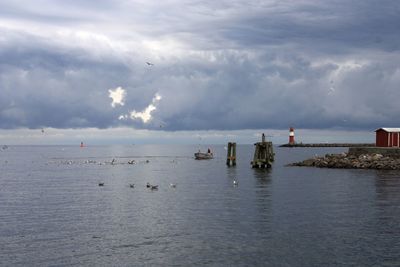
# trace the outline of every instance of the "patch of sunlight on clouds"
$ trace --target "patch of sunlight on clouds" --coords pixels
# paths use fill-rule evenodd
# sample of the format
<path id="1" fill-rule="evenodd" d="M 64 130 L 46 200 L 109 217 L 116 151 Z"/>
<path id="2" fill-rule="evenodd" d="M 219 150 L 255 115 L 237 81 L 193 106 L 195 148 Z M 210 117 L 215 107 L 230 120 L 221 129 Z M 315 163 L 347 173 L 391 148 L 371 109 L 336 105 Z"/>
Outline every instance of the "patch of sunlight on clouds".
<path id="1" fill-rule="evenodd" d="M 157 107 L 158 102 L 163 98 L 157 93 L 156 93 L 152 100 L 152 101 L 144 110 L 139 112 L 134 110 L 130 112 L 129 116 L 127 115 L 120 115 L 119 118 L 120 120 L 124 119 L 131 118 L 132 120 L 139 119 L 143 121 L 143 123 L 148 123 L 152 118 L 152 117 L 151 113 L 158 108 Z"/>
<path id="2" fill-rule="evenodd" d="M 119 105 L 123 106 L 124 104 L 125 99 L 126 95 L 126 92 L 123 88 L 119 87 L 118 87 L 113 90 L 114 89 L 109 89 L 108 91 L 109 93 L 109 97 L 113 99 L 112 100 L 111 106 L 114 108 L 118 105 Z"/>

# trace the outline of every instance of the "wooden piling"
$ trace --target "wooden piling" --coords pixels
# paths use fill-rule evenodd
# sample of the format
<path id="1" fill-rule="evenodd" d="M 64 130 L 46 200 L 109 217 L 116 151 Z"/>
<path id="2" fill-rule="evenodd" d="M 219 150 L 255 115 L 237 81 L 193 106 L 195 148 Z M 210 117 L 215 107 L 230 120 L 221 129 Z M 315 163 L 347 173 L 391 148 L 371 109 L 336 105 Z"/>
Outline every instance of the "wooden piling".
<path id="1" fill-rule="evenodd" d="M 236 143 L 229 142 L 228 144 L 227 153 L 227 159 L 226 164 L 229 166 L 235 166 L 236 164 Z"/>
<path id="2" fill-rule="evenodd" d="M 274 162 L 274 155 L 272 142 L 269 142 L 265 141 L 265 136 L 266 135 L 262 134 L 262 142 L 255 143 L 255 151 L 253 159 L 252 163 L 251 161 L 252 168 L 270 168 L 272 165 L 273 160 Z"/>

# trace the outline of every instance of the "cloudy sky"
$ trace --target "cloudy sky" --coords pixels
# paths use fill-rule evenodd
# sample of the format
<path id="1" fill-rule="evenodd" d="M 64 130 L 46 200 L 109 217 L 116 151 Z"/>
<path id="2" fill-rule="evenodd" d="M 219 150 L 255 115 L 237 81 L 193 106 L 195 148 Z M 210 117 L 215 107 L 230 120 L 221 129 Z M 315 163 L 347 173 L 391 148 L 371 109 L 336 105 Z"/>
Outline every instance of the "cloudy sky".
<path id="1" fill-rule="evenodd" d="M 120 129 L 156 134 L 161 132 L 165 134 L 207 132 L 222 133 L 266 129 L 286 132 L 289 126 L 301 129 L 353 131 L 370 132 L 379 127 L 400 127 L 400 97 L 400 1 L 394 0 L 326 1 L 210 0 L 99 0 L 95 1 L 83 0 L 0 0 L 0 139 L 44 128 L 59 133 L 67 131 L 108 133 Z"/>

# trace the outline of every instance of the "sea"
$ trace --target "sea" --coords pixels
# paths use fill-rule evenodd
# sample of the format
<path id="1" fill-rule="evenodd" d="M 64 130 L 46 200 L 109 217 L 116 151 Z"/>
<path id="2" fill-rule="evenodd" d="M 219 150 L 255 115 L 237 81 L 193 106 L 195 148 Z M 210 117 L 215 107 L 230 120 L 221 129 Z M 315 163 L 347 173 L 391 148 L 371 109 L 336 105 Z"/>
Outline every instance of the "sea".
<path id="1" fill-rule="evenodd" d="M 343 153 L 347 148 L 286 148 L 274 147 L 275 160 L 270 169 L 253 169 L 250 164 L 254 151 L 254 145 L 237 145 L 237 166 L 226 166 L 226 148 L 223 144 L 210 146 L 216 156 L 211 160 L 194 160 L 194 154 L 199 149 L 199 145 L 127 145 L 123 146 L 7 146 L 0 148 L 0 266 L 400 266 L 400 171 L 395 171 L 290 167 L 289 163 L 328 153 Z M 157 191 L 146 187 L 147 183 L 159 186 Z M 208 145 L 200 148 L 205 151 Z"/>

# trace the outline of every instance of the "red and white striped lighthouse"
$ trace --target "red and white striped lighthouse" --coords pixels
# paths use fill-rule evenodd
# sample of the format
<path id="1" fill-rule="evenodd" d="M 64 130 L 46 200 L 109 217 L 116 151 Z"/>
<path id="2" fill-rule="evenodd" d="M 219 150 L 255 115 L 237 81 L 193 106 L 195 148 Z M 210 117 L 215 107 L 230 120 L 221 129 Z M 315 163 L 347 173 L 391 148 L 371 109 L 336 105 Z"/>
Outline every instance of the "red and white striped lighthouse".
<path id="1" fill-rule="evenodd" d="M 294 145 L 295 144 L 294 133 L 294 128 L 292 127 L 290 127 L 289 138 L 289 143 L 290 145 Z"/>

